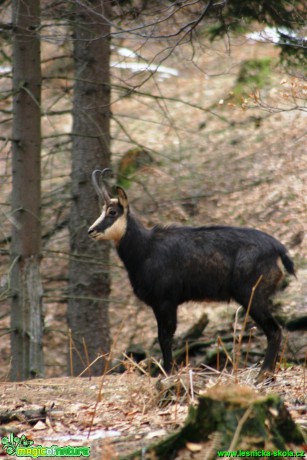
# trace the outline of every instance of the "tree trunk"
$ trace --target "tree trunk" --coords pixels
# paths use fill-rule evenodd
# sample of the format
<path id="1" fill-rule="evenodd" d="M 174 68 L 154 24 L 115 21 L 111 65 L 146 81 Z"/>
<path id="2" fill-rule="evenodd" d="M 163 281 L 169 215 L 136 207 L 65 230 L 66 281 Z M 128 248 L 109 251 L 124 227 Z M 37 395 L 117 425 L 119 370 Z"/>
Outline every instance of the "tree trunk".
<path id="1" fill-rule="evenodd" d="M 13 0 L 12 6 L 13 14 L 13 90 L 12 177 L 13 182 L 12 201 L 12 222 L 13 220 L 11 251 L 12 258 L 11 281 L 12 296 L 11 309 L 11 350 L 12 354 L 11 373 L 11 380 L 20 380 L 43 375 L 43 361 L 42 338 L 43 325 L 42 308 L 42 286 L 40 272 L 41 246 L 41 219 L 40 212 L 41 208 L 40 155 L 41 146 L 40 109 L 41 85 L 40 50 L 40 38 L 38 34 L 40 25 L 40 0 Z"/>
<path id="2" fill-rule="evenodd" d="M 68 322 L 71 333 L 69 361 L 69 372 L 74 375 L 78 375 L 99 355 L 104 355 L 109 352 L 109 344 L 108 298 L 110 289 L 109 270 L 109 244 L 95 242 L 88 237 L 87 232 L 88 228 L 98 216 L 100 212 L 96 195 L 91 182 L 91 173 L 94 169 L 108 167 L 110 159 L 110 79 L 109 70 L 110 48 L 109 1 L 93 0 L 85 2 L 78 2 L 75 12 L 74 41 L 75 83 L 74 89 L 73 114 L 72 185 L 72 203 L 70 219 L 70 252 Z M 102 358 L 97 361 L 95 365 L 91 366 L 90 373 L 100 375 L 106 361 Z"/>

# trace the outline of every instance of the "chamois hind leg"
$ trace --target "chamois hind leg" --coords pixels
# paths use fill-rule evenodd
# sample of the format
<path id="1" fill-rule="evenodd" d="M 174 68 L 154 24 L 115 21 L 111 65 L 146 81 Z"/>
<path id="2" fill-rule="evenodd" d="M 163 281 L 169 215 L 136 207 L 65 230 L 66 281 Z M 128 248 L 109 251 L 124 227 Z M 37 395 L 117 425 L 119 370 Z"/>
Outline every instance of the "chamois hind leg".
<path id="1" fill-rule="evenodd" d="M 263 329 L 267 339 L 267 347 L 261 369 L 257 378 L 257 382 L 260 382 L 270 377 L 274 374 L 277 359 L 280 347 L 282 336 L 281 328 L 270 312 L 269 309 L 269 298 L 270 296 L 265 286 L 260 284 L 256 291 L 255 291 L 249 313 L 255 323 Z M 247 310 L 251 295 L 252 287 L 249 289 L 245 289 L 245 294 L 241 291 L 239 296 L 235 300 L 243 306 Z"/>
<path id="2" fill-rule="evenodd" d="M 157 307 L 153 308 L 156 317 L 158 328 L 158 336 L 160 347 L 162 352 L 163 360 L 163 365 L 165 372 L 169 374 L 171 373 L 173 357 L 172 359 L 172 347 L 173 337 L 176 330 L 177 322 L 177 307 L 168 302 L 165 302 Z"/>
<path id="3" fill-rule="evenodd" d="M 267 338 L 267 347 L 263 363 L 257 379 L 260 382 L 273 375 L 275 368 L 282 338 L 282 333 L 281 328 L 270 312 L 269 307 L 269 301 L 271 296 L 276 290 L 279 282 L 282 277 L 283 272 L 278 263 L 279 259 L 273 257 L 270 259 L 266 259 L 259 261 L 257 266 L 258 270 L 254 273 L 252 279 L 247 270 L 238 270 L 239 276 L 235 277 L 233 286 L 234 286 L 234 299 L 247 309 L 249 304 L 254 286 L 255 288 L 249 313 L 253 319 L 263 330 Z M 257 279 L 259 283 L 256 288 Z"/>
<path id="4" fill-rule="evenodd" d="M 268 308 L 267 304 L 254 302 L 256 303 L 251 306 L 250 313 L 251 316 L 256 323 L 258 325 L 262 328 L 267 338 L 267 343 L 268 343 L 263 363 L 261 369 L 257 378 L 257 382 L 260 382 L 270 377 L 274 374 L 276 363 L 280 347 L 282 336 L 281 328 L 270 312 Z"/>

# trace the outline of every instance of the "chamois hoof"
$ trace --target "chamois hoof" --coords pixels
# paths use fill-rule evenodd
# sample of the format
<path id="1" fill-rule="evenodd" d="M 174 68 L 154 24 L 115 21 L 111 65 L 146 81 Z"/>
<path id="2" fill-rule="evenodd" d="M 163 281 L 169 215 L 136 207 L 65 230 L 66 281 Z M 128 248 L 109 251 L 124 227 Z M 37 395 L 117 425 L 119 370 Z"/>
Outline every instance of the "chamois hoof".
<path id="1" fill-rule="evenodd" d="M 148 373 L 151 377 L 156 377 L 160 375 L 167 377 L 169 374 L 164 369 L 161 363 L 156 360 L 155 358 L 149 357 L 145 359 L 144 359 L 138 363 L 138 367 L 142 373 Z"/>
<path id="2" fill-rule="evenodd" d="M 267 370 L 262 370 L 264 371 L 260 371 L 255 381 L 256 384 L 260 384 L 268 385 L 275 381 L 276 379 L 274 373 L 274 372 Z"/>

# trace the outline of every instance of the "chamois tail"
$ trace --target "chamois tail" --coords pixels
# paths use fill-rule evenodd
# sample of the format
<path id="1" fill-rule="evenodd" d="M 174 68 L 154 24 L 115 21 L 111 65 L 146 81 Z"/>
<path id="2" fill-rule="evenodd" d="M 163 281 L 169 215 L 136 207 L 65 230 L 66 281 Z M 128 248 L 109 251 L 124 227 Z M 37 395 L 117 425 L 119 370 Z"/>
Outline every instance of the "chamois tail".
<path id="1" fill-rule="evenodd" d="M 285 251 L 280 252 L 280 256 L 283 264 L 288 273 L 296 277 L 295 266 L 294 268 L 294 263 L 290 257 L 289 257 L 288 253 L 284 250 Z"/>

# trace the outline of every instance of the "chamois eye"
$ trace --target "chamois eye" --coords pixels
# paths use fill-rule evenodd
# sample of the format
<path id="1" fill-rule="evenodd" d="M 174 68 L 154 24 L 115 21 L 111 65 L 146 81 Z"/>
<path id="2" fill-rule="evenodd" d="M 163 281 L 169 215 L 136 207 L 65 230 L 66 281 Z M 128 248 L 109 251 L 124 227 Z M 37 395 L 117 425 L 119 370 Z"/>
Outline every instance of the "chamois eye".
<path id="1" fill-rule="evenodd" d="M 116 210 L 111 208 L 108 212 L 108 215 L 113 217 L 117 215 L 117 211 Z"/>

